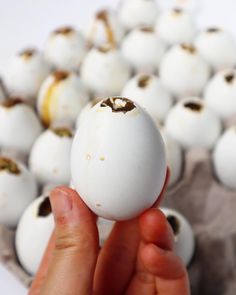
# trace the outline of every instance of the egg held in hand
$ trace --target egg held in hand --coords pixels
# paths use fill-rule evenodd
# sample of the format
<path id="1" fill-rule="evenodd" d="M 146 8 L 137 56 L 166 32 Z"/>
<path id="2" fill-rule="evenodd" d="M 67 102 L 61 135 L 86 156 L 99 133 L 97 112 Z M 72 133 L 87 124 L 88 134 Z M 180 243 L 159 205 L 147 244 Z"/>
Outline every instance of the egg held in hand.
<path id="1" fill-rule="evenodd" d="M 71 158 L 71 174 L 73 183 L 77 191 L 88 207 L 98 215 L 104 218 L 114 220 L 127 220 L 135 217 L 154 204 L 161 192 L 164 184 L 167 169 L 164 144 L 161 135 L 150 116 L 138 105 L 129 99 L 120 97 L 111 97 L 103 100 L 90 109 L 86 119 L 81 122 L 72 145 Z"/>

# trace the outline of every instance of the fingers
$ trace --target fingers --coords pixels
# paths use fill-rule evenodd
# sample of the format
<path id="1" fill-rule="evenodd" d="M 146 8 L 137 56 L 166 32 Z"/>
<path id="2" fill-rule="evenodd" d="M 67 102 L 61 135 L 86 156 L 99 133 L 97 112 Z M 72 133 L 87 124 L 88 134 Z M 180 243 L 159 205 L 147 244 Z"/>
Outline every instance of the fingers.
<path id="1" fill-rule="evenodd" d="M 114 295 L 118 294 L 122 294 L 127 285 L 134 270 L 136 263 L 137 251 L 140 239 L 139 235 L 138 224 L 138 219 L 124 222 L 117 222 L 114 227 L 111 233 L 109 238 L 100 252 L 96 269 L 94 284 L 95 288 L 95 295 L 110 294 Z"/>
<path id="2" fill-rule="evenodd" d="M 190 291 L 188 278 L 186 270 L 180 258 L 172 252 L 163 250 L 152 244 L 148 244 L 144 246 L 140 254 L 142 260 L 145 267 L 148 272 L 156 277 L 156 287 L 159 295 L 189 295 Z"/>
<path id="3" fill-rule="evenodd" d="M 68 188 L 63 187 L 59 187 L 52 192 L 50 198 L 55 221 L 55 247 L 52 259 L 41 294 L 44 295 L 53 295 L 57 294 L 64 295 L 71 294 L 69 295 L 79 294 L 83 295 L 92 294 L 92 288 L 94 272 L 97 258 L 98 248 L 98 234 L 94 215 L 87 207 L 80 198 L 76 192 Z"/>

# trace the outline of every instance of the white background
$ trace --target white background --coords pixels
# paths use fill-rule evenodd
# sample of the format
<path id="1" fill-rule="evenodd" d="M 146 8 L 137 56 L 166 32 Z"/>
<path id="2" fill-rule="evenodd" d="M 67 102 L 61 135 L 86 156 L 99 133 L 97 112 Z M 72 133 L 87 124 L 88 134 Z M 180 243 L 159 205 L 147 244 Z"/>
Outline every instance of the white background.
<path id="1" fill-rule="evenodd" d="M 73 25 L 81 29 L 85 27 L 89 18 L 96 9 L 109 5 L 115 7 L 117 0 L 37 0 L 0 0 L 0 73 L 3 74 L 8 61 L 11 55 L 25 47 L 32 46 L 43 48 L 44 42 L 49 32 L 58 26 L 63 25 Z M 195 0 L 195 5 L 191 6 L 198 10 L 198 15 L 197 19 L 199 28 L 204 28 L 205 26 L 216 25 L 224 27 L 236 35 L 236 19 L 235 15 L 236 9 L 236 0 Z M 22 295 L 27 293 L 21 290 L 16 281 L 6 272 L 0 267 L 0 283 L 2 295 Z M 160 0 L 163 7 L 173 2 L 187 2 L 190 0 Z"/>

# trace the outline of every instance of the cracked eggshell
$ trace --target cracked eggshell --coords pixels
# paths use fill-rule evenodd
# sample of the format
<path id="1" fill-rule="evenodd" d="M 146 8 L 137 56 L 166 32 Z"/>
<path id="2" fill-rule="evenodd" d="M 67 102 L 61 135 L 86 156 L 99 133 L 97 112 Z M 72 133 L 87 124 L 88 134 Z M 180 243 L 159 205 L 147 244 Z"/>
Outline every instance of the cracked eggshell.
<path id="1" fill-rule="evenodd" d="M 84 86 L 79 78 L 75 73 L 63 71 L 56 71 L 49 75 L 42 85 L 39 92 L 37 104 L 38 112 L 41 119 L 45 126 L 50 126 L 52 123 L 59 122 L 74 124 L 75 121 L 79 113 L 84 106 L 89 100 L 89 96 Z"/>
<path id="2" fill-rule="evenodd" d="M 215 147 L 213 154 L 213 163 L 215 172 L 219 180 L 226 186 L 232 189 L 236 190 L 236 156 L 235 152 L 236 148 L 236 126 L 232 126 L 232 127 L 225 131 L 224 133 L 219 139 Z"/>
<path id="3" fill-rule="evenodd" d="M 12 228 L 16 226 L 18 221 L 24 210 L 28 205 L 36 196 L 37 192 L 37 188 L 35 180 L 33 176 L 24 165 L 19 162 L 4 157 L 0 157 L 0 212 L 1 210 L 0 219 L 0 224 L 4 225 L 8 227 Z"/>
<path id="4" fill-rule="evenodd" d="M 165 145 L 166 149 L 166 153 L 168 166 L 170 170 L 170 176 L 168 184 L 169 187 L 171 187 L 177 183 L 180 179 L 183 173 L 184 165 L 184 153 L 181 147 L 178 142 L 171 137 L 163 128 L 161 132 Z"/>
<path id="5" fill-rule="evenodd" d="M 118 19 L 116 13 L 111 10 L 107 9 L 104 9 L 97 11 L 91 20 L 88 26 L 86 36 L 87 34 L 87 39 L 90 46 L 101 46 L 104 44 L 110 44 L 115 47 L 115 46 L 119 44 L 123 37 L 125 33 L 123 26 L 121 24 Z"/>
<path id="6" fill-rule="evenodd" d="M 158 19 L 156 23 L 156 31 L 161 38 L 169 45 L 180 44 L 178 43 L 188 42 L 192 42 L 195 36 L 196 32 L 196 26 L 190 14 L 180 9 L 173 9 L 163 13 Z"/>
<path id="7" fill-rule="evenodd" d="M 56 69 L 69 71 L 78 70 L 85 55 L 87 51 L 86 47 L 86 43 L 84 38 L 80 32 L 71 27 L 61 27 L 51 33 L 46 43 L 45 50 L 45 56 L 47 59 Z"/>
<path id="8" fill-rule="evenodd" d="M 21 99 L 15 98 L 10 98 L 4 102 L 0 106 L 0 146 L 6 148 L 13 149 L 20 152 L 24 154 L 28 154 L 33 144 L 42 131 L 42 127 L 35 113 L 31 107 L 23 103 Z"/>
<path id="9" fill-rule="evenodd" d="M 127 30 L 131 30 L 137 27 L 142 26 L 153 26 L 155 23 L 158 13 L 158 8 L 157 4 L 155 0 L 121 0 L 118 9 L 118 17 L 121 23 L 124 27 Z"/>
<path id="10" fill-rule="evenodd" d="M 167 169 L 164 144 L 161 135 L 150 116 L 139 106 L 130 100 L 125 98 L 117 97 L 112 97 L 103 100 L 93 107 L 89 112 L 87 117 L 82 123 L 77 132 L 73 143 L 71 155 L 71 172 L 72 180 L 76 190 L 91 210 L 101 217 L 113 220 L 127 220 L 135 217 L 154 204 L 158 197 L 163 187 Z"/>
<path id="11" fill-rule="evenodd" d="M 161 63 L 160 68 L 160 77 L 164 85 L 178 98 L 182 98 L 185 96 L 189 96 L 196 95 L 200 94 L 208 80 L 210 76 L 210 68 L 206 62 L 202 58 L 199 54 L 195 47 L 189 44 L 180 44 L 173 47 L 166 53 Z"/>
<path id="12" fill-rule="evenodd" d="M 88 88 L 95 96 L 99 96 L 120 95 L 123 87 L 127 81 L 130 77 L 131 73 L 131 69 L 127 62 L 123 58 L 118 50 L 107 45 L 102 47 L 93 48 L 90 50 L 85 58 L 81 67 L 81 78 L 83 82 Z"/>
<path id="13" fill-rule="evenodd" d="M 164 120 L 173 103 L 173 100 L 171 96 L 162 84 L 159 78 L 153 75 L 147 74 L 139 74 L 128 81 L 124 88 L 122 92 L 122 96 L 127 97 L 131 99 L 136 102 L 146 110 L 154 120 L 155 122 L 159 122 Z"/>
<path id="14" fill-rule="evenodd" d="M 233 69 L 228 69 L 219 72 L 211 79 L 207 85 L 205 90 L 204 97 L 206 104 L 213 109 L 223 120 L 235 114 L 236 116 L 236 71 Z"/>
<path id="15" fill-rule="evenodd" d="M 26 271 L 31 275 L 35 275 L 38 269 L 54 227 L 54 223 L 53 216 L 49 199 L 50 198 L 47 195 L 41 196 L 32 202 L 26 209 L 20 219 L 16 232 L 15 245 L 17 256 L 21 264 Z"/>
<path id="16" fill-rule="evenodd" d="M 144 28 L 138 28 L 130 32 L 123 40 L 121 47 L 121 52 L 124 57 L 129 63 L 136 72 L 155 72 L 158 68 L 162 58 L 166 50 L 166 45 L 155 32 L 152 28 L 142 27 Z"/>
<path id="17" fill-rule="evenodd" d="M 220 135 L 222 127 L 221 121 L 214 111 L 213 111 L 205 105 L 203 100 L 195 97 L 190 97 L 183 100 L 176 104 L 173 108 L 169 113 L 167 117 L 165 127 L 167 132 L 175 139 L 185 148 L 200 148 L 211 149 Z"/>
<path id="18" fill-rule="evenodd" d="M 70 181 L 70 155 L 72 140 L 73 135 L 70 129 L 64 128 L 55 128 L 53 129 L 49 129 L 43 132 L 36 141 L 32 148 L 30 155 L 29 161 L 29 165 L 30 169 L 35 176 L 36 180 L 41 184 L 55 183 L 58 185 L 68 185 Z"/>
<path id="19" fill-rule="evenodd" d="M 236 64 L 236 43 L 232 36 L 231 36 L 229 32 L 223 30 L 218 28 L 210 28 L 200 33 L 195 42 L 197 48 L 200 53 L 211 66 L 214 71 L 222 70 L 228 68 L 234 67 Z"/>
<path id="20" fill-rule="evenodd" d="M 187 219 L 181 214 L 177 211 L 173 209 L 165 208 L 160 208 L 161 210 L 165 215 L 174 233 L 174 251 L 182 260 L 186 267 L 187 266 L 189 265 L 193 256 L 195 248 L 195 240 L 193 231 L 191 226 Z"/>
<path id="21" fill-rule="evenodd" d="M 4 82 L 5 82 L 9 93 L 12 96 L 19 96 L 23 97 L 27 101 L 34 102 L 41 84 L 46 77 L 50 72 L 51 68 L 44 58 L 41 52 L 34 49 L 27 49 L 15 55 L 10 62 L 6 70 Z"/>

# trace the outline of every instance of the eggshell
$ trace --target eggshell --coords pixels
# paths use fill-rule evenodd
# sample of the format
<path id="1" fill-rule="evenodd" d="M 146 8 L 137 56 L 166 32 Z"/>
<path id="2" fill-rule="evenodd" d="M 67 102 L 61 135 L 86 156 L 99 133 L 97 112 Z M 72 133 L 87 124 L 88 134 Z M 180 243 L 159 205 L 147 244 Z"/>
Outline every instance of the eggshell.
<path id="1" fill-rule="evenodd" d="M 51 69 L 50 65 L 46 61 L 43 56 L 42 53 L 34 49 L 27 49 L 15 55 L 11 60 L 6 70 L 4 83 L 5 81 L 9 94 L 12 96 L 18 96 L 22 97 L 27 101 L 34 102 L 41 84 L 45 78 L 49 73 Z"/>
<path id="2" fill-rule="evenodd" d="M 109 9 L 102 9 L 93 15 L 93 16 L 88 26 L 86 34 L 89 45 L 98 46 L 109 43 L 113 46 L 115 46 L 119 44 L 123 37 L 125 32 L 123 27 L 119 21 L 115 12 Z"/>
<path id="3" fill-rule="evenodd" d="M 69 71 L 78 70 L 85 55 L 87 50 L 86 47 L 86 43 L 84 38 L 80 32 L 71 27 L 61 27 L 51 33 L 46 43 L 45 48 L 45 56 L 50 63 L 57 69 Z"/>
<path id="4" fill-rule="evenodd" d="M 163 121 L 165 118 L 172 105 L 173 101 L 172 97 L 162 84 L 159 78 L 153 75 L 145 74 L 139 74 L 128 81 L 122 91 L 122 96 L 131 98 L 132 100 L 136 102 L 144 108 L 151 116 L 155 121 Z"/>
<path id="5" fill-rule="evenodd" d="M 158 8 L 157 4 L 155 0 L 148 0 L 150 1 L 142 0 L 121 0 L 118 9 L 118 17 L 121 23 L 126 29 L 126 30 L 130 30 L 140 26 L 150 26 L 154 25 L 155 22 L 158 14 Z"/>
<path id="6" fill-rule="evenodd" d="M 15 150 L 24 154 L 28 154 L 32 146 L 36 139 L 42 132 L 42 127 L 36 115 L 32 109 L 27 105 L 23 103 L 20 99 L 10 99 L 12 100 L 7 100 L 0 105 L 0 146 L 6 148 Z"/>
<path id="7" fill-rule="evenodd" d="M 166 175 L 166 168 L 165 147 L 161 136 L 153 121 L 147 113 L 140 107 L 127 99 L 119 97 L 112 97 L 104 100 L 93 107 L 89 112 L 87 118 L 81 124 L 77 132 L 73 143 L 71 155 L 71 170 L 72 180 L 75 188 L 88 206 L 92 210 L 98 215 L 104 218 L 114 220 L 124 220 L 134 218 L 148 208 L 152 206 L 157 199 L 163 187 Z"/>
<path id="8" fill-rule="evenodd" d="M 228 69 L 219 72 L 213 76 L 207 85 L 205 90 L 204 97 L 206 104 L 212 109 L 223 119 L 236 115 L 236 71 L 233 69 Z"/>
<path id="9" fill-rule="evenodd" d="M 218 28 L 210 28 L 200 33 L 195 42 L 196 46 L 200 53 L 211 66 L 214 71 L 222 70 L 228 68 L 236 66 L 236 43 L 230 33 L 222 29 Z"/>
<path id="10" fill-rule="evenodd" d="M 178 98 L 182 98 L 188 96 L 196 95 L 200 94 L 210 76 L 210 69 L 206 62 L 202 58 L 199 54 L 195 47 L 189 44 L 182 44 L 172 47 L 165 55 L 161 63 L 160 68 L 160 76 L 162 81 L 167 88 L 169 90 Z"/>
<path id="11" fill-rule="evenodd" d="M 193 256 L 195 248 L 195 241 L 193 231 L 187 219 L 181 214 L 177 211 L 173 209 L 165 208 L 161 208 L 161 210 L 165 215 L 171 226 L 174 232 L 174 241 L 175 239 L 174 247 L 174 251 L 182 260 L 185 265 L 188 266 Z"/>
<path id="12" fill-rule="evenodd" d="M 41 134 L 35 143 L 32 149 L 30 154 L 29 163 L 30 169 L 35 176 L 37 180 L 40 184 L 54 183 L 62 185 L 68 185 L 70 181 L 70 154 L 73 136 L 70 130 L 66 129 L 48 129 Z"/>
<path id="13" fill-rule="evenodd" d="M 236 144 L 236 126 L 232 126 L 231 128 L 225 131 L 218 141 L 214 150 L 213 157 L 214 170 L 219 180 L 226 186 L 232 189 L 236 190 L 236 156 L 235 152 Z"/>
<path id="14" fill-rule="evenodd" d="M 18 224 L 16 234 L 15 245 L 18 258 L 21 264 L 26 271 L 31 275 L 35 275 L 39 267 L 41 261 L 54 227 L 54 222 L 50 204 L 49 197 L 45 195 L 41 196 L 35 200 L 27 207 L 22 216 Z"/>
<path id="15" fill-rule="evenodd" d="M 100 99 L 95 99 L 93 100 L 88 102 L 83 108 L 79 114 L 76 121 L 76 128 L 77 130 L 80 125 L 83 119 L 84 120 L 86 118 L 89 111 L 92 107 L 100 101 L 102 100 Z"/>
<path id="16" fill-rule="evenodd" d="M 81 78 L 83 82 L 93 94 L 95 96 L 120 95 L 122 88 L 129 78 L 131 74 L 131 68 L 121 55 L 119 51 L 107 45 L 106 47 L 92 48 L 87 54 L 81 67 Z"/>
<path id="17" fill-rule="evenodd" d="M 35 180 L 32 175 L 24 165 L 19 162 L 14 161 L 8 158 L 0 157 L 0 212 L 1 210 L 0 219 L 0 224 L 4 225 L 11 228 L 16 226 L 19 219 L 24 210 L 28 205 L 36 196 L 37 192 L 37 188 Z"/>
<path id="18" fill-rule="evenodd" d="M 157 21 L 155 27 L 158 34 L 167 44 L 172 45 L 181 43 L 186 42 L 192 42 L 195 36 L 196 32 L 196 26 L 191 15 L 184 11 L 180 9 L 173 9 L 165 12 L 161 15 L 160 16 Z"/>
<path id="19" fill-rule="evenodd" d="M 84 86 L 81 81 L 77 75 L 71 72 L 61 71 L 55 71 L 45 80 L 40 89 L 38 97 L 37 106 L 40 117 L 45 126 L 50 126 L 52 123 L 59 122 L 74 124 L 75 121 L 79 113 L 83 107 L 89 100 L 89 96 Z"/>
<path id="20" fill-rule="evenodd" d="M 167 132 L 175 139 L 185 148 L 200 148 L 211 149 L 220 135 L 222 127 L 221 122 L 218 116 L 209 108 L 205 105 L 203 100 L 195 97 L 191 97 L 183 100 L 176 104 L 167 116 L 166 123 L 165 127 Z"/>

